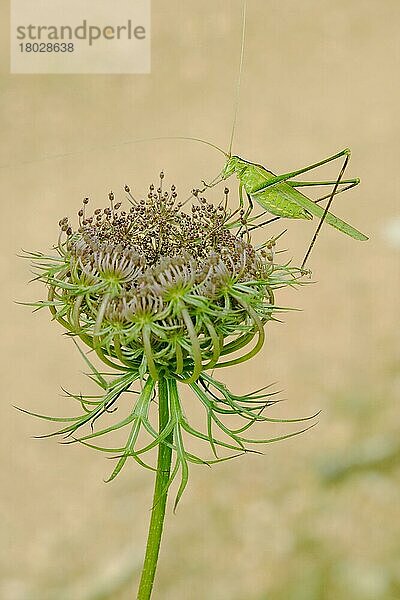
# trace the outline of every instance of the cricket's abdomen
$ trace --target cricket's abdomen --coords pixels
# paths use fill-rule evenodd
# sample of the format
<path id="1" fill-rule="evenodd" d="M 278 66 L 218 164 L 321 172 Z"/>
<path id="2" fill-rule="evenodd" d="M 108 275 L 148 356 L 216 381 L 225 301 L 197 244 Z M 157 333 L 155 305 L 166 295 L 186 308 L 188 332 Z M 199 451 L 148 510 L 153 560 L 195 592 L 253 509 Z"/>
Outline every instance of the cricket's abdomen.
<path id="1" fill-rule="evenodd" d="M 285 182 L 280 182 L 269 187 L 259 194 L 253 195 L 256 192 L 264 188 L 276 175 L 259 165 L 248 164 L 242 171 L 240 175 L 240 179 L 246 191 L 252 199 L 266 210 L 276 216 L 288 218 L 293 218 L 312 219 L 312 215 L 295 201 L 298 196 L 304 198 L 304 195 Z"/>

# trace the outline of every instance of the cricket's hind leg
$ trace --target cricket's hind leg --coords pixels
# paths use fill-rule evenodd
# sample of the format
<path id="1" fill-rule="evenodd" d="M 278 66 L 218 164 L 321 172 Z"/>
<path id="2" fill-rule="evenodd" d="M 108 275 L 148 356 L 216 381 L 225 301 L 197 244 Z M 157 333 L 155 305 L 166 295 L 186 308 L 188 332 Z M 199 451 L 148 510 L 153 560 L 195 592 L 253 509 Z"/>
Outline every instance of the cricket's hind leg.
<path id="1" fill-rule="evenodd" d="M 290 186 L 295 188 L 302 187 L 313 187 L 334 186 L 337 180 L 332 180 L 328 181 L 286 181 Z M 355 178 L 351 179 L 341 179 L 340 184 L 341 188 L 337 190 L 336 195 L 342 192 L 357 186 L 360 182 L 360 178 Z M 330 197 L 331 193 L 330 193 L 325 196 L 315 201 L 315 202 L 319 202 L 325 199 Z"/>
<path id="2" fill-rule="evenodd" d="M 337 179 L 332 190 L 331 194 L 329 195 L 329 199 L 325 207 L 324 212 L 317 227 L 309 246 L 305 255 L 302 263 L 301 268 L 303 270 L 310 255 L 319 233 L 322 227 L 323 223 L 331 205 L 341 183 L 344 174 L 348 164 L 350 157 L 350 150 L 347 149 L 343 163 Z M 349 187 L 353 187 L 359 183 L 359 180 L 355 180 Z"/>
<path id="3" fill-rule="evenodd" d="M 286 183 L 295 188 L 302 187 L 322 187 L 333 186 L 334 192 L 334 197 L 357 186 L 360 182 L 360 178 L 354 178 L 352 179 L 341 179 L 337 186 L 337 180 L 319 181 L 293 181 L 287 180 Z M 275 216 L 257 224 L 252 225 L 249 229 L 249 232 L 258 228 L 274 222 L 282 218 L 283 217 Z M 313 201 L 316 205 L 333 196 L 331 192 L 311 201 Z M 332 161 L 347 152 L 346 156 L 350 156 L 350 152 L 348 149 L 321 162 L 323 163 Z M 268 210 L 263 212 L 249 221 L 253 222 L 263 217 L 268 214 Z M 315 168 L 314 164 L 311 168 Z"/>
<path id="4" fill-rule="evenodd" d="M 284 217 L 276 216 L 269 219 L 258 224 L 255 224 L 250 227 L 249 230 L 250 231 L 266 225 L 279 220 Z M 359 183 L 359 180 L 350 180 L 354 182 L 347 186 L 342 187 L 335 192 L 335 196 L 352 188 Z M 331 193 L 330 193 L 312 201 L 316 204 L 318 204 L 326 199 L 331 197 Z M 265 216 L 269 211 L 264 211 L 259 215 L 250 220 L 252 222 Z M 331 182 L 326 182 L 327 186 L 328 184 L 335 185 L 335 181 Z M 344 181 L 341 181 L 340 184 L 344 184 Z"/>
<path id="5" fill-rule="evenodd" d="M 296 182 L 289 182 L 289 180 L 303 173 L 310 171 L 344 156 L 350 156 L 351 152 L 349 148 L 345 148 L 345 149 L 338 153 L 327 158 L 307 166 L 301 169 L 273 177 L 265 186 L 252 193 L 252 196 L 256 196 L 262 193 L 267 189 L 281 182 L 287 182 L 294 187 L 296 187 Z M 309 185 L 313 182 L 299 182 L 301 183 Z M 354 185 L 358 184 L 358 180 L 350 180 L 356 182 L 357 181 Z"/>

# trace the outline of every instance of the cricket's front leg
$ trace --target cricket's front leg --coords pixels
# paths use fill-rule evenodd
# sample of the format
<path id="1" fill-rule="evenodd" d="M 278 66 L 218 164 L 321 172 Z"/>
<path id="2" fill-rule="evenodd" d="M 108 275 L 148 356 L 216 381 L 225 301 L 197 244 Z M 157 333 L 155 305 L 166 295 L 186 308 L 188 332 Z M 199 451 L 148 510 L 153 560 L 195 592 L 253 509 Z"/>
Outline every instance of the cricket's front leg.
<path id="1" fill-rule="evenodd" d="M 196 190 L 200 193 L 203 193 L 208 189 L 215 187 L 215 186 L 225 180 L 223 179 L 221 171 L 215 178 L 208 183 L 204 180 L 201 180 L 201 184 L 202 183 L 204 187 L 200 190 L 201 189 Z"/>

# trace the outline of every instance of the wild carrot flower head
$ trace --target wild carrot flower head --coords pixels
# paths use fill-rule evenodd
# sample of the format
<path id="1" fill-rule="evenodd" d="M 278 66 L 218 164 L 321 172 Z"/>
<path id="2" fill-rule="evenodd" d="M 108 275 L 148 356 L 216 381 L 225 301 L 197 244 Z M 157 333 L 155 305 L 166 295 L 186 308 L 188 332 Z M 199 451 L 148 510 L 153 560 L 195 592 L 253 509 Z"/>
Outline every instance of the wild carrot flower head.
<path id="1" fill-rule="evenodd" d="M 70 395 L 81 402 L 85 414 L 58 432 L 69 435 L 103 415 L 136 380 L 141 381 L 141 393 L 129 417 L 114 425 L 78 438 L 83 442 L 128 424 L 145 429 L 154 440 L 140 450 L 135 449 L 138 433 L 128 440 L 126 448 L 112 449 L 115 453 L 122 452 L 112 479 L 130 455 L 143 465 L 141 455 L 160 441 L 160 435 L 154 430 L 149 417 L 150 405 L 156 381 L 162 378 L 189 384 L 207 411 L 208 429 L 206 434 L 196 430 L 187 422 L 179 401 L 171 397 L 171 426 L 174 430 L 177 459 L 184 475 L 186 461 L 205 462 L 185 451 L 179 441 L 182 431 L 209 442 L 217 460 L 217 447 L 245 451 L 243 431 L 256 421 L 269 420 L 260 413 L 271 403 L 271 394 L 257 392 L 248 396 L 235 396 L 210 374 L 210 370 L 240 363 L 254 356 L 264 344 L 264 326 L 279 310 L 275 303 L 275 289 L 296 283 L 301 276 L 300 269 L 276 262 L 273 238 L 257 248 L 251 243 L 243 210 L 229 211 L 228 206 L 228 189 L 224 190 L 222 201 L 216 206 L 208 202 L 198 190 L 193 190 L 191 201 L 179 202 L 176 187 L 164 190 L 164 176 L 161 172 L 158 188 L 151 184 L 146 198 L 135 199 L 129 187 L 125 186 L 128 208 L 124 208 L 111 191 L 107 207 L 90 210 L 89 198 L 84 198 L 75 227 L 66 216 L 59 223 L 60 231 L 55 255 L 30 254 L 37 276 L 48 288 L 48 300 L 33 304 L 37 309 L 48 305 L 54 317 L 71 335 L 85 343 L 106 365 L 120 372 L 110 383 L 84 356 L 92 371 L 92 376 L 105 392 L 98 401 L 85 401 L 85 397 Z M 247 423 L 244 429 L 234 430 L 223 424 L 218 413 L 240 415 Z M 216 439 L 212 432 L 212 422 L 230 441 Z"/>

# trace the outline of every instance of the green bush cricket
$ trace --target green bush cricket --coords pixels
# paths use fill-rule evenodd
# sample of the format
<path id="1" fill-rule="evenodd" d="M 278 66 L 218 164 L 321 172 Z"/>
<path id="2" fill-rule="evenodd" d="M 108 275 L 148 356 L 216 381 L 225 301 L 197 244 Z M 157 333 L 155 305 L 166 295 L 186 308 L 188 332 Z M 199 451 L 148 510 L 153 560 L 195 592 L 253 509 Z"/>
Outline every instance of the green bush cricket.
<path id="1" fill-rule="evenodd" d="M 324 221 L 344 233 L 355 239 L 365 241 L 368 237 L 328 211 L 335 195 L 358 184 L 360 179 L 342 180 L 350 155 L 350 149 L 346 149 L 332 156 L 304 168 L 277 176 L 263 166 L 243 159 L 238 156 L 232 156 L 228 155 L 228 159 L 218 178 L 205 187 L 211 187 L 235 174 L 239 180 L 239 194 L 241 206 L 243 203 L 243 188 L 248 198 L 250 207 L 246 214 L 245 221 L 251 211 L 253 200 L 267 212 L 279 218 L 311 219 L 315 216 L 320 218 L 320 222 L 302 264 L 303 268 L 313 246 Z M 290 181 L 295 177 L 341 157 L 345 157 L 342 168 L 336 181 L 310 182 L 304 182 Z M 319 186 L 333 186 L 332 193 L 319 199 L 315 202 L 300 192 L 296 187 Z M 324 209 L 316 203 L 329 197 L 328 205 Z M 340 184 L 346 184 L 345 188 L 338 189 Z M 251 229 L 259 226 L 255 225 Z"/>
<path id="2" fill-rule="evenodd" d="M 366 241 L 368 237 L 329 211 L 334 196 L 355 186 L 361 182 L 358 178 L 342 180 L 351 154 L 349 147 L 336 154 L 300 169 L 280 175 L 276 175 L 262 165 L 246 160 L 237 155 L 232 155 L 232 148 L 238 109 L 242 67 L 243 63 L 246 22 L 246 0 L 243 5 L 242 36 L 236 105 L 228 153 L 217 146 L 199 138 L 189 138 L 212 146 L 224 154 L 227 160 L 222 170 L 214 180 L 208 184 L 203 181 L 205 188 L 212 187 L 225 180 L 235 174 L 239 181 L 239 195 L 241 208 L 243 204 L 243 188 L 246 193 L 249 203 L 249 207 L 243 219 L 244 224 L 250 223 L 259 217 L 248 219 L 253 207 L 253 201 L 263 208 L 265 212 L 273 215 L 278 218 L 311 219 L 318 216 L 320 221 L 303 261 L 302 268 L 304 267 L 324 221 L 333 227 L 357 240 Z M 343 157 L 343 165 L 337 179 L 332 181 L 294 181 L 293 178 Z M 310 186 L 333 186 L 332 192 L 314 201 L 301 192 L 297 188 Z M 320 207 L 318 203 L 328 198 L 326 208 Z M 261 225 L 253 225 L 250 229 L 257 229 Z"/>

